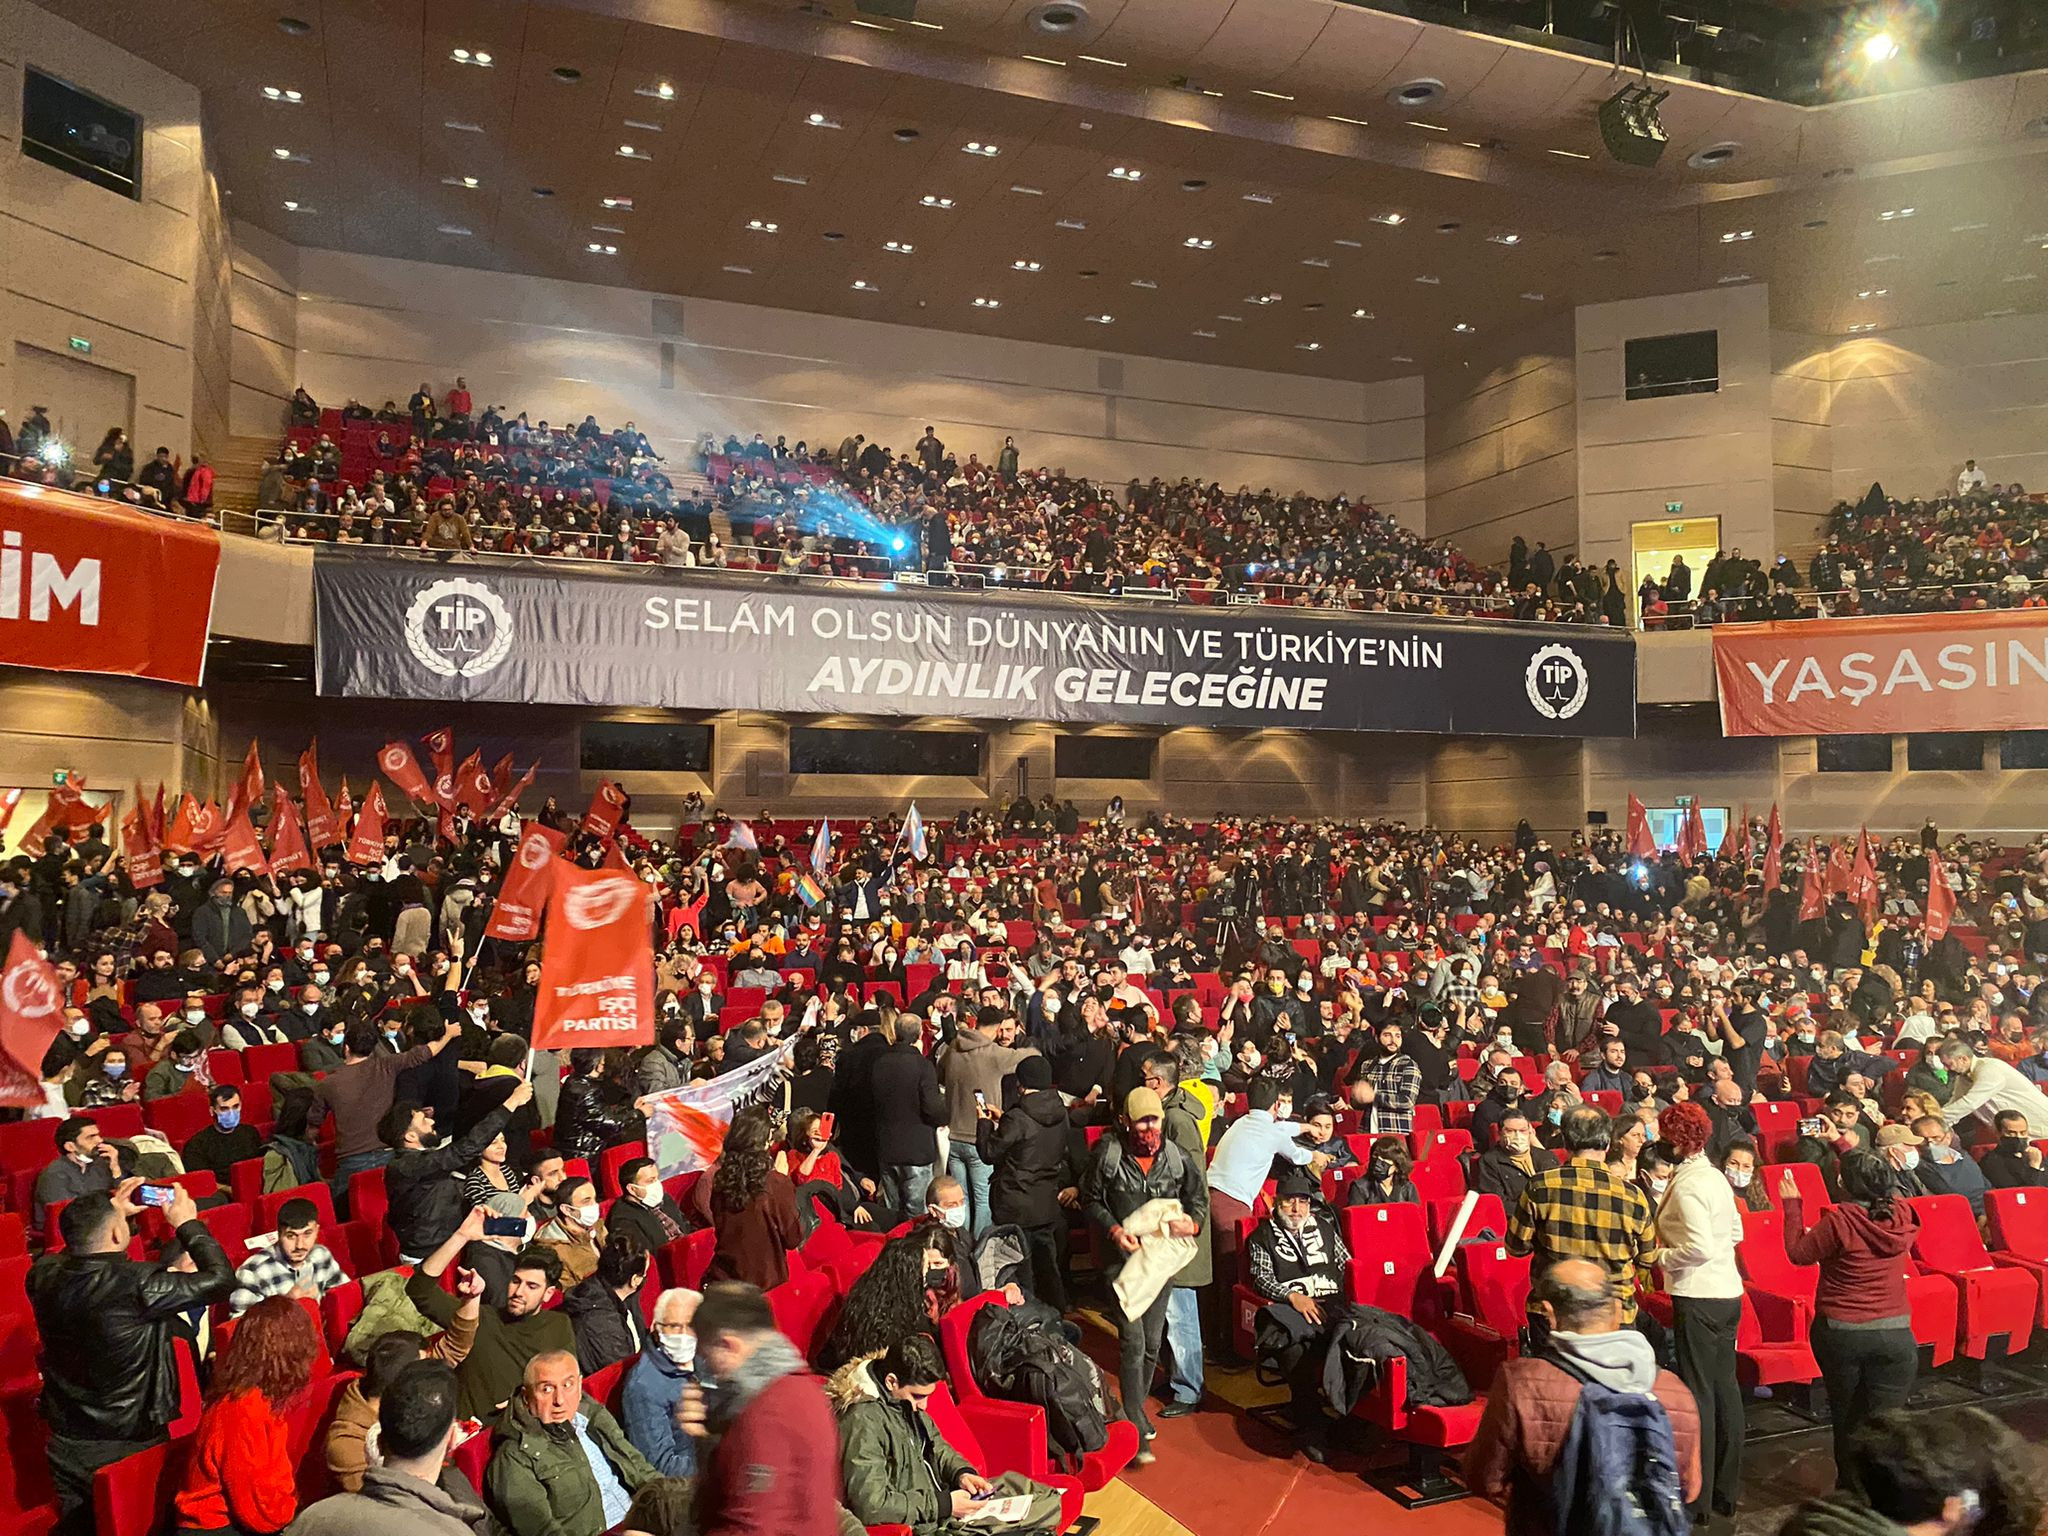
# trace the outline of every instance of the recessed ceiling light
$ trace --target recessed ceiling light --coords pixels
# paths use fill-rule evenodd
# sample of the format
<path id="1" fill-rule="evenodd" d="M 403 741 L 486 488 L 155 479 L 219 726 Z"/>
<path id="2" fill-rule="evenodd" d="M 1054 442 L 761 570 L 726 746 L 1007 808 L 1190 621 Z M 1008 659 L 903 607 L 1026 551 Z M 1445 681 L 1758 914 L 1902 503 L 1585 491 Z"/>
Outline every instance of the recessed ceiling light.
<path id="1" fill-rule="evenodd" d="M 839 130 L 843 127 L 840 122 L 821 112 L 814 112 L 807 115 L 806 121 L 808 125 L 817 128 L 833 130 Z"/>
<path id="2" fill-rule="evenodd" d="M 1432 286 L 1440 285 L 1442 279 L 1433 275 L 1419 275 L 1414 278 L 1415 283 Z"/>
<path id="3" fill-rule="evenodd" d="M 1828 226 L 1829 220 L 1823 217 L 1819 217 L 1803 221 L 1802 228 L 1809 230 L 1818 230 Z"/>
<path id="4" fill-rule="evenodd" d="M 1307 257 L 1301 260 L 1301 264 L 1306 266 L 1326 269 L 1330 267 L 1331 263 L 1327 257 Z"/>
<path id="5" fill-rule="evenodd" d="M 1000 301 L 992 298 L 977 296 L 972 301 L 974 307 L 986 309 L 1000 308 Z"/>
<path id="6" fill-rule="evenodd" d="M 479 178 L 472 176 L 448 176 L 440 179 L 443 185 L 462 187 L 468 189 L 476 189 L 479 185 Z"/>
<path id="7" fill-rule="evenodd" d="M 599 233 L 621 235 L 625 233 L 623 227 L 609 224 L 593 224 L 590 228 Z"/>
<path id="8" fill-rule="evenodd" d="M 286 15 L 277 17 L 277 24 L 280 30 L 291 36 L 302 36 L 310 34 L 313 29 L 310 23 L 296 17 Z"/>
<path id="9" fill-rule="evenodd" d="M 925 194 L 920 200 L 922 206 L 941 210 L 947 210 L 955 207 L 954 200 L 950 197 L 930 194 Z"/>
<path id="10" fill-rule="evenodd" d="M 1158 285 L 1155 281 L 1144 278 L 1135 278 L 1130 281 L 1130 286 L 1141 289 L 1150 290 L 1156 290 Z"/>
<path id="11" fill-rule="evenodd" d="M 722 268 L 724 272 L 740 275 L 753 275 L 753 269 L 748 266 L 737 264 L 725 264 Z"/>
<path id="12" fill-rule="evenodd" d="M 1194 336 L 1207 339 L 1216 339 L 1217 333 L 1213 331 L 1200 328 L 1195 328 L 1192 333 Z"/>
<path id="13" fill-rule="evenodd" d="M 1180 185 L 1184 192 L 1195 193 L 1207 189 L 1209 183 L 1206 179 L 1195 177 L 1183 179 Z"/>
<path id="14" fill-rule="evenodd" d="M 1495 234 L 1488 237 L 1489 242 L 1510 247 L 1520 245 L 1522 237 L 1517 233 L 1505 232 Z"/>
<path id="15" fill-rule="evenodd" d="M 1411 356 L 1396 354 L 1391 357 L 1390 361 L 1400 364 L 1412 364 L 1414 360 Z"/>
<path id="16" fill-rule="evenodd" d="M 634 199 L 630 197 L 606 197 L 601 200 L 601 206 L 607 209 L 630 211 L 634 208 Z"/>
<path id="17" fill-rule="evenodd" d="M 493 62 L 492 55 L 487 52 L 470 50 L 465 48 L 458 47 L 451 50 L 450 59 L 460 64 L 486 68 L 492 67 Z"/>
<path id="18" fill-rule="evenodd" d="M 1127 67 L 1124 61 L 1120 61 L 1104 57 L 1085 54 L 1079 54 L 1078 58 L 1084 61 L 1110 67 L 1123 68 Z"/>
<path id="19" fill-rule="evenodd" d="M 937 22 L 909 17 L 902 18 L 902 20 L 908 25 L 928 30 L 944 30 L 943 24 Z"/>
<path id="20" fill-rule="evenodd" d="M 1718 285 L 1729 285 L 1748 282 L 1753 280 L 1750 274 L 1744 273 L 1735 273 L 1722 276 L 1716 280 Z"/>
<path id="21" fill-rule="evenodd" d="M 441 224 L 437 226 L 438 232 L 448 236 L 465 237 L 473 235 L 473 230 L 466 226 L 458 224 Z"/>
<path id="22" fill-rule="evenodd" d="M 1108 173 L 1110 178 L 1133 182 L 1141 180 L 1143 174 L 1141 170 L 1122 166 L 1115 166 Z"/>
<path id="23" fill-rule="evenodd" d="M 610 255 L 617 253 L 617 245 L 600 242 L 588 242 L 585 248 L 588 253 Z"/>
<path id="24" fill-rule="evenodd" d="M 636 94 L 646 95 L 663 100 L 674 100 L 677 91 L 671 82 L 661 81 L 650 87 L 643 86 L 636 89 Z"/>
<path id="25" fill-rule="evenodd" d="M 1720 236 L 1720 243 L 1729 244 L 1754 240 L 1755 233 L 1753 229 L 1743 229 L 1723 232 Z"/>
<path id="26" fill-rule="evenodd" d="M 1056 228 L 1073 231 L 1085 231 L 1087 227 L 1086 221 L 1072 218 L 1062 218 L 1056 222 Z"/>
<path id="27" fill-rule="evenodd" d="M 1395 212 L 1386 212 L 1370 215 L 1370 221 L 1388 227 L 1399 227 L 1407 221 L 1405 215 Z"/>
<path id="28" fill-rule="evenodd" d="M 892 138 L 899 142 L 907 143 L 917 141 L 921 136 L 921 132 L 918 128 L 910 126 L 903 126 L 892 130 Z"/>
<path id="29" fill-rule="evenodd" d="M 821 238 L 830 241 L 842 241 L 845 237 L 843 231 L 828 229 L 821 232 Z"/>
<path id="30" fill-rule="evenodd" d="M 1447 133 L 1451 130 L 1444 126 L 1419 120 L 1410 120 L 1408 126 L 1419 129 L 1441 133 Z"/>
<path id="31" fill-rule="evenodd" d="M 644 151 L 639 150 L 630 144 L 621 144 L 616 151 L 620 157 L 645 161 L 652 158 Z"/>
<path id="32" fill-rule="evenodd" d="M 1851 324 L 1847 328 L 1848 333 L 1866 333 L 1876 329 L 1876 322 L 1864 322 L 1866 323 Z"/>
<path id="33" fill-rule="evenodd" d="M 1519 296 L 1525 300 L 1535 302 L 1543 302 L 1546 296 L 1542 292 L 1526 291 Z"/>
<path id="34" fill-rule="evenodd" d="M 1218 313 L 1216 317 L 1218 320 L 1231 323 L 1243 323 L 1243 316 L 1224 313 Z"/>
<path id="35" fill-rule="evenodd" d="M 1741 144 L 1731 141 L 1726 141 L 1705 147 L 1688 157 L 1688 164 L 1694 168 L 1713 169 L 1726 165 L 1736 158 L 1741 148 Z"/>
<path id="36" fill-rule="evenodd" d="M 1261 306 L 1267 306 L 1281 301 L 1282 295 L 1275 293 L 1248 296 L 1245 302 Z"/>
<path id="37" fill-rule="evenodd" d="M 1316 341 L 1295 343 L 1296 349 L 1312 352 L 1321 350 L 1321 343 Z"/>
<path id="38" fill-rule="evenodd" d="M 279 159 L 288 160 L 292 158 L 292 152 L 289 148 L 280 146 L 273 149 L 273 153 L 274 157 Z"/>
<path id="39" fill-rule="evenodd" d="M 1047 57 L 1027 54 L 1022 56 L 1026 60 L 1056 67 L 1067 67 L 1066 61 Z"/>
<path id="40" fill-rule="evenodd" d="M 1915 207 L 1908 206 L 1895 209 L 1882 210 L 1878 215 L 1879 221 L 1890 221 L 1914 217 L 1917 211 Z"/>
<path id="41" fill-rule="evenodd" d="M 1208 250 L 1213 248 L 1214 239 L 1191 235 L 1183 241 L 1183 245 L 1188 249 Z"/>
<path id="42" fill-rule="evenodd" d="M 808 185 L 808 178 L 804 176 L 781 173 L 776 173 L 770 178 L 775 182 L 782 184 L 802 187 Z"/>
<path id="43" fill-rule="evenodd" d="M 1595 261 L 1606 262 L 1618 261 L 1621 254 L 1619 250 L 1611 248 L 1605 248 L 1595 251 L 1593 258 Z"/>
<path id="44" fill-rule="evenodd" d="M 866 292 L 879 292 L 878 288 L 864 279 L 857 279 L 852 282 L 851 286 L 854 290 Z"/>
<path id="45" fill-rule="evenodd" d="M 2011 316 L 2017 313 L 2016 308 L 2006 307 L 1984 312 L 1984 318 L 2002 318 Z"/>
<path id="46" fill-rule="evenodd" d="M 1898 261 L 1901 257 L 1896 253 L 1882 253 L 1865 258 L 1865 265 L 1885 264 Z"/>
<path id="47" fill-rule="evenodd" d="M 1369 127 L 1368 121 L 1337 114 L 1326 114 L 1329 120 L 1360 127 Z"/>
<path id="48" fill-rule="evenodd" d="M 295 200 L 285 200 L 282 206 L 286 212 L 311 212 L 316 211 Z"/>
<path id="49" fill-rule="evenodd" d="M 1272 194 L 1261 191 L 1253 191 L 1242 194 L 1242 200 L 1256 204 L 1267 205 L 1273 204 L 1275 200 Z"/>
<path id="50" fill-rule="evenodd" d="M 1277 92 L 1254 88 L 1249 93 L 1256 96 L 1289 102 L 1296 100 L 1295 96 Z"/>
<path id="51" fill-rule="evenodd" d="M 1867 300 L 1887 296 L 1890 289 L 1881 287 L 1859 290 L 1856 297 L 1860 300 Z"/>
<path id="52" fill-rule="evenodd" d="M 554 77 L 565 83 L 575 83 L 581 80 L 582 74 L 581 70 L 572 66 L 555 66 L 551 72 Z"/>
<path id="53" fill-rule="evenodd" d="M 1462 227 L 1461 221 L 1453 220 L 1447 220 L 1439 223 L 1436 227 L 1436 231 L 1441 235 L 1447 235 L 1457 233 Z"/>
<path id="54" fill-rule="evenodd" d="M 444 120 L 444 127 L 451 130 L 469 133 L 480 134 L 484 131 L 480 125 L 464 121 L 452 120 Z"/>
<path id="55" fill-rule="evenodd" d="M 1014 184 L 1008 189 L 1013 194 L 1033 196 L 1044 196 L 1043 190 L 1035 187 L 1019 184 Z"/>
<path id="56" fill-rule="evenodd" d="M 1042 270 L 1042 264 L 1038 261 L 1019 258 L 1011 263 L 1012 269 L 1021 272 L 1035 273 Z"/>
<path id="57" fill-rule="evenodd" d="M 1402 108 L 1411 110 L 1440 99 L 1445 93 L 1444 82 L 1433 78 L 1419 78 L 1394 88 L 1387 93 L 1389 101 Z"/>
<path id="58" fill-rule="evenodd" d="M 996 157 L 1000 152 L 998 145 L 978 141 L 970 141 L 962 146 L 963 152 L 987 158 Z"/>
<path id="59" fill-rule="evenodd" d="M 266 99 L 287 104 L 299 104 L 303 101 L 302 93 L 297 90 L 265 85 L 261 90 Z"/>
<path id="60" fill-rule="evenodd" d="M 1552 148 L 1545 151 L 1549 154 L 1558 157 L 1582 161 L 1588 161 L 1593 157 L 1589 154 L 1558 148 Z"/>
<path id="61" fill-rule="evenodd" d="M 623 123 L 627 128 L 635 130 L 658 134 L 665 131 L 661 124 L 643 120 L 628 119 Z"/>
<path id="62" fill-rule="evenodd" d="M 757 219 L 750 219 L 746 226 L 749 230 L 757 232 L 774 233 L 779 231 L 779 223 Z"/>
<path id="63" fill-rule="evenodd" d="M 913 253 L 915 248 L 912 243 L 895 240 L 884 241 L 884 249 L 892 253 L 908 255 Z"/>
<path id="64" fill-rule="evenodd" d="M 1350 318 L 1368 320 L 1375 318 L 1373 313 L 1363 308 L 1357 308 L 1352 311 Z"/>
<path id="65" fill-rule="evenodd" d="M 1340 247 L 1354 249 L 1362 249 L 1362 242 L 1353 239 L 1338 237 L 1332 243 Z"/>
<path id="66" fill-rule="evenodd" d="M 867 29 L 891 32 L 895 29 L 882 24 L 855 17 L 847 18 L 848 24 Z"/>
<path id="67" fill-rule="evenodd" d="M 2030 272 L 2010 274 L 2003 278 L 2003 283 L 2012 284 L 2039 280 L 2039 274 Z"/>
<path id="68" fill-rule="evenodd" d="M 1102 325 L 1108 325 L 1114 323 L 1114 316 L 1108 313 L 1103 313 L 1085 316 L 1084 319 L 1090 323 Z"/>
<path id="69" fill-rule="evenodd" d="M 1460 321 L 1454 324 L 1453 329 L 1456 334 L 1473 334 L 1476 328 L 1467 322 Z"/>

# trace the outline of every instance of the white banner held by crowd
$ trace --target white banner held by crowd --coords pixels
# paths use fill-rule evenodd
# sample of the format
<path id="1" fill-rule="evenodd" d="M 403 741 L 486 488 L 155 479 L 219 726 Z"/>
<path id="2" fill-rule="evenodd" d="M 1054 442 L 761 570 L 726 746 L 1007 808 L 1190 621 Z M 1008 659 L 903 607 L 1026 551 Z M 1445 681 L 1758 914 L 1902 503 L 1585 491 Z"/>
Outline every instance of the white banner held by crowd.
<path id="1" fill-rule="evenodd" d="M 653 1096 L 647 1102 L 647 1145 L 663 1180 L 704 1169 L 716 1159 L 727 1127 L 738 1110 L 767 1097 L 778 1073 L 791 1059 L 797 1037 L 793 1036 L 776 1049 L 743 1066 L 704 1083 L 694 1083 Z"/>

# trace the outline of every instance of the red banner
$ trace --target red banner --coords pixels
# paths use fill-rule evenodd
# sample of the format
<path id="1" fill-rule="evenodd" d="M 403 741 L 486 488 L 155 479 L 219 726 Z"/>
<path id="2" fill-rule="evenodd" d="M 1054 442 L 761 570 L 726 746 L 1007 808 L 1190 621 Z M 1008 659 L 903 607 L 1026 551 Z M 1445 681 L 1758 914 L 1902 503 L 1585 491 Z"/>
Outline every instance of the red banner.
<path id="1" fill-rule="evenodd" d="M 2020 609 L 1719 626 L 1712 632 L 1723 732 L 1731 736 L 2030 730 L 2048 718 L 2048 609 Z"/>
<path id="2" fill-rule="evenodd" d="M 421 739 L 439 776 L 445 777 L 452 773 L 454 764 L 452 727 L 441 727 Z"/>
<path id="3" fill-rule="evenodd" d="M 537 761 L 524 772 L 520 779 L 501 794 L 492 811 L 493 816 L 501 815 L 506 811 L 516 808 L 518 800 L 533 783 L 537 773 Z"/>
<path id="4" fill-rule="evenodd" d="M 581 823 L 581 829 L 602 838 L 610 837 L 616 832 L 625 802 L 624 792 L 607 778 L 602 780 Z"/>
<path id="5" fill-rule="evenodd" d="M 418 764 L 410 748 L 401 741 L 385 743 L 379 754 L 379 765 L 400 791 L 417 804 L 427 804 L 434 800 L 433 790 Z"/>
<path id="6" fill-rule="evenodd" d="M 63 1026 L 61 985 L 52 967 L 38 954 L 35 944 L 18 928 L 13 936 L 0 978 L 0 1104 L 37 1106 L 44 1102 L 39 1077 L 40 1063 Z"/>
<path id="7" fill-rule="evenodd" d="M 227 819 L 232 820 L 239 810 L 253 811 L 261 802 L 265 792 L 265 778 L 261 764 L 257 741 L 252 740 L 247 750 L 241 775 L 229 793 L 225 812 Z"/>
<path id="8" fill-rule="evenodd" d="M 317 738 L 299 760 L 299 772 L 306 817 L 307 832 L 313 849 L 325 848 L 339 841 L 339 828 L 335 812 L 320 781 L 317 757 Z"/>
<path id="9" fill-rule="evenodd" d="M 546 940 L 532 1026 L 533 1048 L 594 1047 L 651 1043 L 654 1037 L 653 961 L 650 888 L 637 877 L 603 869 L 585 870 L 558 861 L 547 905 Z"/>
<path id="10" fill-rule="evenodd" d="M 1948 933 L 1957 905 L 1957 899 L 1938 851 L 1930 849 L 1928 853 L 1928 892 L 1925 907 L 1925 938 L 1931 944 L 1939 941 Z"/>
<path id="11" fill-rule="evenodd" d="M 455 774 L 455 795 L 458 803 L 469 808 L 474 816 L 481 818 L 488 814 L 497 798 L 490 771 L 482 765 L 480 750 L 474 752 L 464 761 Z"/>
<path id="12" fill-rule="evenodd" d="M 567 844 L 566 834 L 531 821 L 524 824 L 499 896 L 484 931 L 486 936 L 516 942 L 530 942 L 539 934 L 541 913 L 552 887 L 559 855 Z"/>
<path id="13" fill-rule="evenodd" d="M 279 802 L 272 819 L 272 842 L 269 868 L 273 874 L 289 874 L 311 869 L 312 861 L 297 809 L 286 794 L 280 791 Z"/>
<path id="14" fill-rule="evenodd" d="M 239 811 L 225 825 L 224 852 L 224 869 L 231 874 L 249 870 L 267 875 L 268 866 L 259 840 L 247 812 Z"/>
<path id="15" fill-rule="evenodd" d="M 1763 885 L 1767 894 L 1778 889 L 1782 875 L 1782 859 L 1783 837 L 1779 809 L 1774 801 L 1771 810 L 1768 823 L 1766 849 L 1762 870 Z"/>
<path id="16" fill-rule="evenodd" d="M 161 852 L 150 836 L 146 806 L 139 805 L 123 817 L 121 828 L 126 866 L 130 883 L 137 889 L 145 889 L 161 884 L 163 879 Z"/>
<path id="17" fill-rule="evenodd" d="M 386 808 L 380 781 L 373 780 L 367 792 L 347 850 L 348 862 L 357 865 L 381 864 L 385 857 L 384 841 Z"/>
<path id="18" fill-rule="evenodd" d="M 1647 809 L 1637 796 L 1629 794 L 1627 804 L 1626 837 L 1627 852 L 1634 859 L 1651 860 L 1657 857 L 1657 846 L 1649 826 Z"/>
<path id="19" fill-rule="evenodd" d="M 0 525 L 11 538 L 0 562 L 0 664 L 143 677 L 194 686 L 201 682 L 220 549 L 215 529 L 41 487 L 0 482 Z"/>

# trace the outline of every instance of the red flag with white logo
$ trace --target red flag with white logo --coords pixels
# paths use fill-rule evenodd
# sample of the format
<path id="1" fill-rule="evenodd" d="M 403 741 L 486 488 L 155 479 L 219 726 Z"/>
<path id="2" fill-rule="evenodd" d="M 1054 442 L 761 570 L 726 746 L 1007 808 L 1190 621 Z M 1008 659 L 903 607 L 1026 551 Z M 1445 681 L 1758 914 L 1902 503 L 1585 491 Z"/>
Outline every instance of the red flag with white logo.
<path id="1" fill-rule="evenodd" d="M 474 815 L 480 818 L 487 815 L 495 801 L 496 795 L 490 772 L 482 765 L 480 750 L 474 752 L 465 760 L 455 774 L 455 793 L 458 803 L 467 806 Z"/>
<path id="2" fill-rule="evenodd" d="M 653 956 L 650 888 L 636 876 L 607 869 L 584 870 L 559 860 L 546 908 L 546 938 L 531 1034 L 534 1049 L 650 1044 L 654 1038 Z"/>
<path id="3" fill-rule="evenodd" d="M 265 792 L 265 779 L 256 742 L 252 740 L 247 750 L 241 775 L 230 791 L 225 815 L 231 821 L 238 810 L 253 810 L 261 801 Z"/>
<path id="4" fill-rule="evenodd" d="M 16 929 L 0 977 L 0 1104 L 34 1106 L 44 1103 L 39 1076 L 40 1064 L 63 1026 L 62 987 L 54 971 L 23 932 Z"/>
<path id="5" fill-rule="evenodd" d="M 1803 866 L 1799 920 L 1803 922 L 1818 918 L 1826 910 L 1827 886 L 1825 859 L 1816 840 L 1810 840 L 1806 859 Z"/>
<path id="6" fill-rule="evenodd" d="M 354 812 L 355 807 L 347 777 L 344 775 L 341 780 L 338 794 L 335 800 L 333 808 L 338 823 L 345 825 Z"/>
<path id="7" fill-rule="evenodd" d="M 347 852 L 348 862 L 357 865 L 381 864 L 385 856 L 384 840 L 385 804 L 380 781 L 373 780 L 357 819 Z"/>
<path id="8" fill-rule="evenodd" d="M 539 934 L 541 916 L 568 836 L 562 832 L 531 821 L 523 824 L 503 885 L 484 932 L 486 936 L 514 942 L 529 942 Z"/>
<path id="9" fill-rule="evenodd" d="M 1627 852 L 1631 857 L 1641 860 L 1651 860 L 1657 857 L 1657 845 L 1650 829 L 1646 807 L 1633 793 L 1628 796 L 1626 832 Z"/>
<path id="10" fill-rule="evenodd" d="M 493 788 L 492 805 L 501 802 L 510 788 L 514 763 L 514 754 L 507 752 L 492 769 L 491 778 Z"/>
<path id="11" fill-rule="evenodd" d="M 162 883 L 163 877 L 161 852 L 149 832 L 147 805 L 140 803 L 123 818 L 121 827 L 126 869 L 130 883 L 137 889 L 146 889 Z"/>
<path id="12" fill-rule="evenodd" d="M 581 829 L 603 839 L 615 835 L 625 804 L 625 793 L 609 779 L 601 781 L 581 824 Z"/>
<path id="13" fill-rule="evenodd" d="M 272 840 L 269 870 L 274 874 L 289 874 L 311 869 L 313 864 L 297 809 L 288 795 L 279 790 L 280 803 L 274 811 L 271 826 Z"/>
<path id="14" fill-rule="evenodd" d="M 261 875 L 268 872 L 268 865 L 259 840 L 247 811 L 242 809 L 226 822 L 224 830 L 224 869 L 231 874 L 249 870 Z"/>
<path id="15" fill-rule="evenodd" d="M 308 838 L 313 848 L 324 848 L 340 841 L 337 817 L 320 781 L 317 759 L 317 738 L 298 761 Z"/>
<path id="16" fill-rule="evenodd" d="M 500 815 L 509 810 L 515 809 L 520 798 L 533 783 L 537 774 L 538 764 L 536 760 L 525 772 L 520 779 L 501 794 L 493 808 L 493 815 Z"/>
<path id="17" fill-rule="evenodd" d="M 421 739 L 439 776 L 452 774 L 454 764 L 452 727 L 442 727 L 431 732 Z"/>
<path id="18" fill-rule="evenodd" d="M 224 849 L 227 835 L 225 818 L 219 804 L 211 799 L 198 808 L 194 821 L 195 851 L 210 856 Z"/>
<path id="19" fill-rule="evenodd" d="M 1768 822 L 1766 851 L 1762 869 L 1763 882 L 1766 893 L 1776 890 L 1781 882 L 1782 870 L 1783 831 L 1778 806 L 1773 802 Z"/>
<path id="20" fill-rule="evenodd" d="M 1925 908 L 1925 938 L 1930 944 L 1939 941 L 1948 933 L 1957 905 L 1957 899 L 1938 851 L 1928 849 L 1928 890 Z"/>
<path id="21" fill-rule="evenodd" d="M 402 741 L 387 742 L 379 751 L 379 766 L 402 793 L 417 804 L 428 804 L 435 798 L 432 787 L 422 771 L 410 748 Z"/>

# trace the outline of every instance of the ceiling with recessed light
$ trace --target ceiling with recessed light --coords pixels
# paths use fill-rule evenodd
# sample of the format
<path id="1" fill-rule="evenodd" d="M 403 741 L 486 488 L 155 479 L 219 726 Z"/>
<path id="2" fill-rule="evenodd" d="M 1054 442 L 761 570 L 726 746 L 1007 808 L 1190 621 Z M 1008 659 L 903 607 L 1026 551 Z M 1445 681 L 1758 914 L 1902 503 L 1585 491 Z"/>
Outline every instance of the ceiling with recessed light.
<path id="1" fill-rule="evenodd" d="M 1582 303 L 1767 281 L 1775 326 L 1830 337 L 2048 307 L 2048 71 L 1981 79 L 1807 108 L 1677 80 L 1661 110 L 1670 144 L 1654 171 L 1619 166 L 1603 153 L 1595 112 L 1622 82 L 1604 63 L 1325 0 L 916 0 L 912 22 L 807 0 L 158 0 L 146 7 L 38 2 L 198 86 L 232 214 L 295 243 L 1009 337 L 1340 378 L 1377 379 L 1435 367 Z"/>

